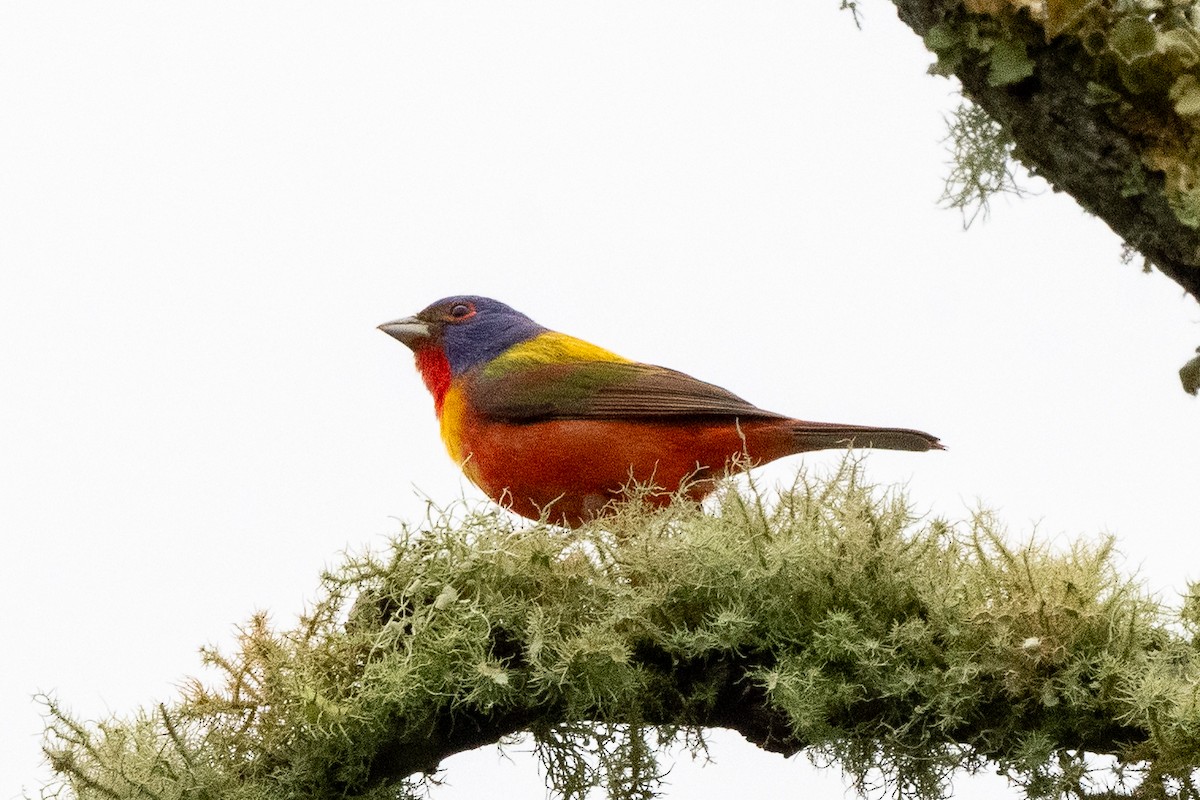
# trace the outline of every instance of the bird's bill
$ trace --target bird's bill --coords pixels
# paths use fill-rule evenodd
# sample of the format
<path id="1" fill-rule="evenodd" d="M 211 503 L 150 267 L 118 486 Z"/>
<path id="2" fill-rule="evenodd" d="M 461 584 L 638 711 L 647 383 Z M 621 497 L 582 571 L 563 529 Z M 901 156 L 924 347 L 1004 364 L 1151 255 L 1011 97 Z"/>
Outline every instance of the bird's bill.
<path id="1" fill-rule="evenodd" d="M 413 349 L 431 337 L 431 328 L 429 324 L 415 317 L 407 317 L 376 326 L 381 330 L 409 347 Z"/>

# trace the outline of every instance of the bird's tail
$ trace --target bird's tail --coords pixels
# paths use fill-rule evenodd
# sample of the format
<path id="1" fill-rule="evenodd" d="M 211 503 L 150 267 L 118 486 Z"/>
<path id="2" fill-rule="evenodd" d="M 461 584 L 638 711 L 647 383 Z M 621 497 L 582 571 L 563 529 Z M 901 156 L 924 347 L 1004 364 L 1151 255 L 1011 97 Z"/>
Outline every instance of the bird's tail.
<path id="1" fill-rule="evenodd" d="M 945 450 L 937 437 L 918 430 L 813 422 L 794 420 L 792 431 L 797 452 L 837 448 L 870 448 L 913 451 Z"/>

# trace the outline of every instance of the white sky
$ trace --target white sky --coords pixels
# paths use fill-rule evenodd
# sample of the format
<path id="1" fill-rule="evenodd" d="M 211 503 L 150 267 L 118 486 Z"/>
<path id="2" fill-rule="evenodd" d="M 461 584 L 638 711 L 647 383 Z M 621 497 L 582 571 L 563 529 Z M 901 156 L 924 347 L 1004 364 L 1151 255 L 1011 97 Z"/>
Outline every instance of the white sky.
<path id="1" fill-rule="evenodd" d="M 1171 282 L 1119 263 L 1119 240 L 1068 199 L 1050 193 L 996 205 L 990 221 L 962 234 L 959 215 L 935 206 L 946 164 L 943 115 L 957 103 L 952 83 L 923 74 L 931 58 L 883 0 L 868 3 L 864 33 L 831 0 L 779 2 L 209 3 L 5 3 L 0 6 L 0 602 L 0 800 L 41 785 L 39 690 L 90 718 L 171 699 L 183 678 L 199 671 L 198 646 L 231 641 L 234 625 L 263 607 L 287 625 L 344 549 L 380 544 L 399 519 L 418 520 L 424 501 L 478 496 L 442 451 L 430 402 L 404 348 L 374 327 L 460 291 L 498 296 L 547 325 L 723 385 L 769 409 L 817 420 L 920 427 L 941 436 L 951 449 L 943 454 L 875 454 L 867 465 L 877 483 L 905 482 L 919 506 L 961 520 L 980 502 L 998 510 L 1019 536 L 1118 535 L 1125 564 L 1168 600 L 1195 577 L 1200 413 L 1175 376 L 1200 339 L 1200 312 Z M 720 736 L 709 768 L 679 763 L 669 797 L 843 797 L 841 779 Z M 497 794 L 541 798 L 541 780 L 525 758 L 503 763 L 493 748 L 451 760 L 440 800 Z M 1009 796 L 1000 781 L 961 780 L 960 796 Z M 768 480 L 787 480 L 801 461 L 793 458 L 763 470 Z M 834 464 L 838 454 L 814 454 L 807 464 Z"/>

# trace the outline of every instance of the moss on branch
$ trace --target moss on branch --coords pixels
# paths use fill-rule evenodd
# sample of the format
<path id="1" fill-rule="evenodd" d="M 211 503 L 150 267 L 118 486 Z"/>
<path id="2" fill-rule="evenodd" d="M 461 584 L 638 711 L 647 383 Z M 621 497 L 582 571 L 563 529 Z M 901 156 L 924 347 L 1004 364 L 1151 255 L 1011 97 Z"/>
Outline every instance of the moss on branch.
<path id="1" fill-rule="evenodd" d="M 1001 126 L 1016 158 L 1107 223 L 1124 240 L 1200 301 L 1200 77 L 1200 5 L 1194 0 L 893 0 L 901 17 L 938 56 L 934 72 L 959 77 L 965 95 Z"/>
<path id="2" fill-rule="evenodd" d="M 53 702 L 45 750 L 58 775 L 60 796 L 82 798 L 376 798 L 409 796 L 446 756 L 524 731 L 533 732 L 548 778 L 560 794 L 577 798 L 599 782 L 615 797 L 646 797 L 656 786 L 656 755 L 667 741 L 698 742 L 703 728 L 730 727 L 765 749 L 835 760 L 863 784 L 884 775 L 890 789 L 913 797 L 936 798 L 955 769 L 999 768 L 1038 798 L 1097 791 L 1195 797 L 1191 776 L 1200 762 L 1196 599 L 1180 614 L 1164 609 L 1114 567 L 1111 540 L 1054 550 L 1036 543 L 1007 545 L 997 521 L 985 513 L 960 526 L 919 518 L 901 493 L 864 486 L 861 469 L 849 463 L 827 480 L 800 477 L 793 488 L 768 499 L 751 489 L 727 487 L 706 512 L 685 504 L 654 513 L 632 506 L 603 524 L 574 531 L 522 523 L 494 512 L 439 515 L 401 532 L 386 552 L 352 557 L 324 576 L 319 597 L 294 629 L 276 630 L 262 614 L 247 623 L 233 652 L 203 651 L 219 680 L 189 683 L 178 700 L 124 719 L 83 724 Z M 1089 754 L 1104 754 L 1108 784 Z"/>

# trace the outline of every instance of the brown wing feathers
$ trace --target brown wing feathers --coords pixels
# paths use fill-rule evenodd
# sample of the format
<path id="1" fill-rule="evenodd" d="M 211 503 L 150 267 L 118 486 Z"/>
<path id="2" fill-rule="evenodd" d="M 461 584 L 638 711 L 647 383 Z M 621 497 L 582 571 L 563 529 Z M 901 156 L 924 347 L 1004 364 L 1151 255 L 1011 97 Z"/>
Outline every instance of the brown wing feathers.
<path id="1" fill-rule="evenodd" d="M 710 418 L 788 420 L 796 443 L 796 452 L 852 446 L 915 451 L 943 449 L 936 437 L 917 430 L 801 421 L 761 409 L 731 392 L 677 371 L 635 362 L 573 362 L 531 365 L 494 377 L 481 376 L 472 381 L 471 392 L 476 409 L 485 417 L 497 421 L 521 423 L 569 419 L 657 419 Z"/>
<path id="2" fill-rule="evenodd" d="M 886 428 L 793 420 L 792 430 L 797 446 L 797 452 L 803 451 L 846 447 L 917 451 L 938 450 L 944 449 L 937 437 L 914 429 Z"/>
<path id="3" fill-rule="evenodd" d="M 481 376 L 472 383 L 471 392 L 477 410 L 490 419 L 514 422 L 532 422 L 556 419 L 638 419 L 672 417 L 726 416 L 787 419 L 782 415 L 765 411 L 723 388 L 698 380 L 680 372 L 647 364 L 618 362 L 574 362 L 576 363 L 534 365 L 493 377 Z"/>

